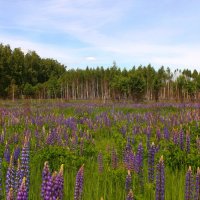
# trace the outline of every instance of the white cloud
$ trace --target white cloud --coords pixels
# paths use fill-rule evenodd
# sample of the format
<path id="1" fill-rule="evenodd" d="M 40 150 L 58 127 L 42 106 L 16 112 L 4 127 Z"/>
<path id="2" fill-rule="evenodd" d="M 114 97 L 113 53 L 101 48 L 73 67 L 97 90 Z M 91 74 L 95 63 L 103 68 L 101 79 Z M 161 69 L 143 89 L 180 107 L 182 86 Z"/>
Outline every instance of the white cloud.
<path id="1" fill-rule="evenodd" d="M 85 58 L 87 61 L 96 61 L 96 58 L 91 56 L 89 56 Z"/>

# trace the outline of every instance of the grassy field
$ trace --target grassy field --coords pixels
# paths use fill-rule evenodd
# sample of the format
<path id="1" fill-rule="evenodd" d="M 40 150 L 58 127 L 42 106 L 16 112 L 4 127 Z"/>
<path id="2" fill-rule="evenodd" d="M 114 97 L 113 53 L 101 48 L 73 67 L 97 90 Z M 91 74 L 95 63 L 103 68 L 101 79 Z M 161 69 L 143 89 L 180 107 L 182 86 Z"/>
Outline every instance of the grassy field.
<path id="1" fill-rule="evenodd" d="M 2 199 L 6 199 L 6 183 L 9 165 L 12 162 L 15 177 L 12 178 L 16 180 L 17 162 L 18 158 L 22 163 L 23 146 L 28 137 L 29 150 L 28 155 L 30 158 L 27 163 L 27 181 L 30 177 L 30 182 L 28 183 L 29 199 L 34 200 L 41 199 L 42 172 L 45 161 L 48 161 L 51 171 L 59 171 L 61 164 L 64 164 L 64 193 L 63 200 L 70 200 L 74 199 L 74 192 L 77 172 L 84 163 L 84 176 L 83 191 L 81 199 L 88 200 L 122 200 L 126 198 L 131 188 L 135 200 L 148 200 L 155 199 L 156 185 L 157 165 L 161 156 L 163 156 L 165 172 L 165 189 L 164 196 L 166 200 L 180 200 L 185 199 L 185 180 L 188 167 L 191 166 L 195 184 L 196 168 L 200 166 L 200 104 L 174 104 L 170 103 L 150 104 L 111 104 L 113 103 L 106 104 L 86 102 L 34 101 L 19 101 L 15 102 L 5 101 L 0 101 L 0 149 L 2 161 L 1 166 L 1 193 Z M 155 150 L 154 162 L 151 165 L 154 176 L 153 180 L 149 181 L 150 155 L 150 150 L 153 146 Z M 125 186 L 128 170 L 130 170 L 131 176 L 131 184 L 127 190 Z M 192 195 L 195 195 L 195 185 L 194 183 Z M 135 159 L 126 159 L 132 154 Z M 142 151 L 139 151 L 139 146 L 142 146 Z M 14 161 L 10 161 L 13 154 Z M 141 155 L 141 162 L 137 161 Z M 17 189 L 13 191 L 17 195 Z"/>

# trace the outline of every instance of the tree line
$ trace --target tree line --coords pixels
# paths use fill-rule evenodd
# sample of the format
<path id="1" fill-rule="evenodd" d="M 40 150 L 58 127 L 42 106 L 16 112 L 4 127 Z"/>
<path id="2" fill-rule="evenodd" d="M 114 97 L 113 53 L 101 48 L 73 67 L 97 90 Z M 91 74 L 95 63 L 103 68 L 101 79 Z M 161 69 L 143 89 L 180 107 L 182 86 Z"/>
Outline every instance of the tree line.
<path id="1" fill-rule="evenodd" d="M 7 98 L 34 98 L 44 99 L 49 98 L 60 98 L 68 100 L 87 99 L 93 100 L 91 99 L 113 100 L 117 101 L 124 100 L 132 100 L 136 102 L 146 100 L 151 101 L 168 100 L 184 102 L 185 101 L 193 101 L 198 100 L 200 91 L 200 73 L 196 70 L 192 71 L 188 69 L 171 71 L 170 68 L 166 68 L 162 65 L 157 71 L 152 65 L 133 67 L 130 70 L 122 69 L 113 61 L 113 65 L 107 68 L 101 67 L 81 69 L 73 69 L 67 70 L 66 66 L 53 59 L 47 58 L 42 58 L 34 51 L 30 51 L 25 54 L 19 47 L 12 50 L 9 45 L 0 44 L 0 98 Z"/>

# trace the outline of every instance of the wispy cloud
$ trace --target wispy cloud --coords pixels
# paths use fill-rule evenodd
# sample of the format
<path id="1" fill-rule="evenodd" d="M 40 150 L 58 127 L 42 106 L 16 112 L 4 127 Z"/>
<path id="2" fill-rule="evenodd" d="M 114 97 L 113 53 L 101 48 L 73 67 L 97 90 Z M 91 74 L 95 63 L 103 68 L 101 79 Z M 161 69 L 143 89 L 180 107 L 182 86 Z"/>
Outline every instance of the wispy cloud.
<path id="1" fill-rule="evenodd" d="M 133 0 L 119 1 L 121 0 L 112 0 L 108 1 L 104 0 L 46 0 L 42 1 L 38 0 L 32 1 L 19 0 L 13 1 L 10 0 L 6 1 L 0 1 L 0 6 L 2 11 L 0 14 L 0 34 L 1 42 L 5 43 L 9 43 L 14 47 L 22 47 L 22 49 L 30 49 L 35 50 L 42 56 L 55 58 L 71 67 L 80 67 L 100 65 L 110 66 L 115 59 L 119 65 L 130 67 L 134 65 L 151 63 L 156 66 L 165 65 L 172 67 L 175 65 L 179 67 L 194 67 L 198 66 L 198 56 L 200 52 L 200 43 L 199 36 L 200 30 L 197 25 L 200 19 L 200 14 L 195 12 L 200 5 L 197 1 L 191 1 L 190 3 L 185 0 L 181 1 L 165 0 L 161 2 L 143 0 L 139 1 Z M 53 33 L 54 37 L 50 37 Z M 174 7 L 178 8 L 175 11 Z"/>

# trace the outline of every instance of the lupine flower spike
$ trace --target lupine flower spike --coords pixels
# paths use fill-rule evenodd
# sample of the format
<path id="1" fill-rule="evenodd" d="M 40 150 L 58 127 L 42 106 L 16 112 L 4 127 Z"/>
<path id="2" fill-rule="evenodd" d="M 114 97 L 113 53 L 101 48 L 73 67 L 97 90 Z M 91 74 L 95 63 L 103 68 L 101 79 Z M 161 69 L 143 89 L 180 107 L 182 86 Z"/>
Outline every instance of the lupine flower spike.
<path id="1" fill-rule="evenodd" d="M 133 194 L 132 190 L 130 190 L 127 196 L 126 200 L 134 200 Z"/>
<path id="2" fill-rule="evenodd" d="M 22 181 L 21 185 L 18 192 L 17 199 L 18 200 L 28 200 L 28 196 L 26 184 L 26 178 L 24 177 Z"/>
<path id="3" fill-rule="evenodd" d="M 82 166 L 79 170 L 76 177 L 75 191 L 74 194 L 74 200 L 80 200 L 82 195 L 83 190 L 83 186 L 84 172 L 84 165 L 82 165 Z"/>
<path id="4" fill-rule="evenodd" d="M 195 200 L 199 200 L 200 198 L 200 169 L 198 166 L 196 177 L 196 181 L 195 194 Z"/>
<path id="5" fill-rule="evenodd" d="M 158 164 L 157 165 L 156 183 L 156 198 L 154 199 L 159 200 L 164 200 L 165 198 L 165 176 L 164 165 L 163 156 L 161 156 L 161 157 Z"/>
<path id="6" fill-rule="evenodd" d="M 128 174 L 126 178 L 125 187 L 126 191 L 129 191 L 131 189 L 132 179 L 131 175 L 130 170 L 128 170 Z"/>
<path id="7" fill-rule="evenodd" d="M 52 179 L 49 168 L 49 166 L 47 160 L 44 164 L 44 166 L 42 174 L 42 184 L 41 195 L 43 199 L 43 200 L 47 200 L 51 198 L 52 181 Z"/>
<path id="8" fill-rule="evenodd" d="M 185 190 L 185 200 L 192 200 L 193 198 L 193 177 L 191 167 L 190 165 L 189 168 L 186 174 Z"/>
<path id="9" fill-rule="evenodd" d="M 10 188 L 10 189 L 6 198 L 6 200 L 14 200 L 13 189 L 14 188 Z"/>

